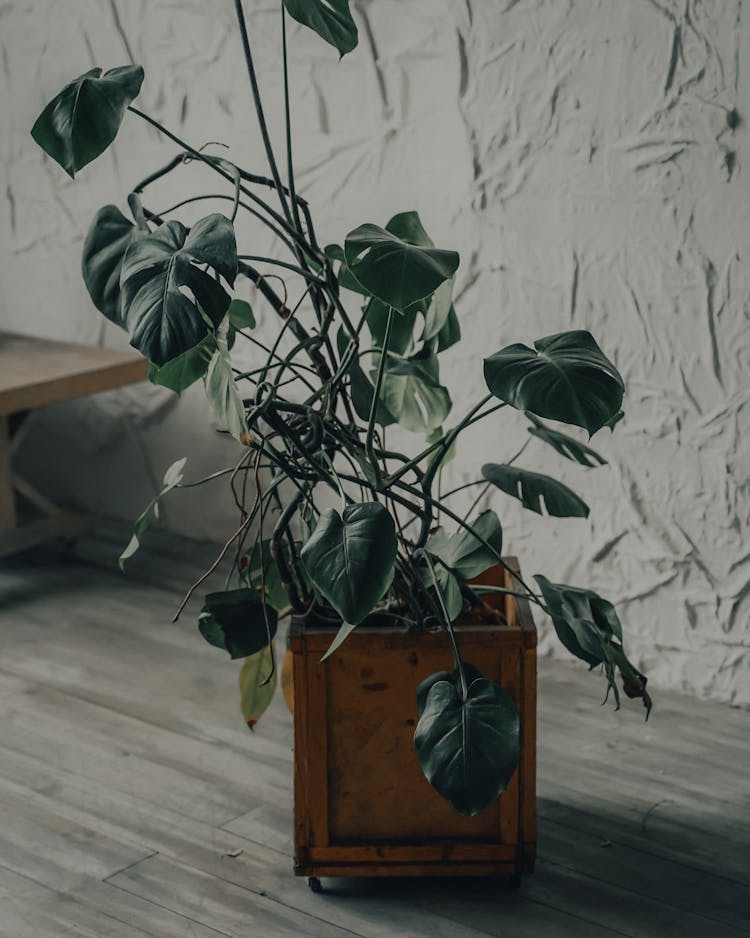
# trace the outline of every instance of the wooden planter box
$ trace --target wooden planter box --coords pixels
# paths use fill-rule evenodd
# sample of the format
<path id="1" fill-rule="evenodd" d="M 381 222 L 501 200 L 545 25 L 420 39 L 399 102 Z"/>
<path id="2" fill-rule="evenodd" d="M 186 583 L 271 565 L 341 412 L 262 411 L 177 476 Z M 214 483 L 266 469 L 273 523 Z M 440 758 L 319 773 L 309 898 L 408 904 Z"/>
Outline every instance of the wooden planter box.
<path id="1" fill-rule="evenodd" d="M 535 853 L 536 632 L 527 601 L 497 594 L 487 600 L 503 613 L 505 623 L 483 624 L 464 616 L 456 626 L 462 656 L 512 693 L 521 714 L 521 758 L 519 768 L 498 800 L 475 817 L 463 817 L 437 794 L 422 775 L 413 741 L 417 712 L 415 693 L 418 683 L 435 671 L 453 668 L 448 638 L 443 631 L 417 634 L 364 622 L 327 661 L 320 662 L 336 631 L 297 620 L 292 623 L 290 645 L 293 657 L 295 753 L 295 869 L 296 875 L 336 877 L 355 876 L 516 875 L 533 871 Z M 498 566 L 479 578 L 483 583 L 518 588 L 518 584 Z M 518 571 L 516 558 L 505 558 L 509 566 Z"/>

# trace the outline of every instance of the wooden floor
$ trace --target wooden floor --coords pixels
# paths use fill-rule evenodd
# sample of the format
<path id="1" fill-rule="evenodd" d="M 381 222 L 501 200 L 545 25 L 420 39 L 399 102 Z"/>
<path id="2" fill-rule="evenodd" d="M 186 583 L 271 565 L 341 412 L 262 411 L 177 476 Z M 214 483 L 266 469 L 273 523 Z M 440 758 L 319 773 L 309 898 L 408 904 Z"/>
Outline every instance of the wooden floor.
<path id="1" fill-rule="evenodd" d="M 581 667 L 542 662 L 541 677 L 539 869 L 513 894 L 488 881 L 325 881 L 326 893 L 317 896 L 291 873 L 291 719 L 280 697 L 253 735 L 246 730 L 238 713 L 235 686 L 238 665 L 203 643 L 194 626 L 195 609 L 178 625 L 169 624 L 179 597 L 175 585 L 194 564 L 194 552 L 184 545 L 163 556 L 146 556 L 130 578 L 78 558 L 44 554 L 5 561 L 0 569 L 0 931 L 3 938 L 142 938 L 185 938 L 310 936 L 384 938 L 500 935 L 515 938 L 638 936 L 653 938 L 727 937 L 750 934 L 750 714 L 655 690 L 655 710 L 647 725 L 637 703 L 618 713 L 600 705 L 601 680 Z"/>

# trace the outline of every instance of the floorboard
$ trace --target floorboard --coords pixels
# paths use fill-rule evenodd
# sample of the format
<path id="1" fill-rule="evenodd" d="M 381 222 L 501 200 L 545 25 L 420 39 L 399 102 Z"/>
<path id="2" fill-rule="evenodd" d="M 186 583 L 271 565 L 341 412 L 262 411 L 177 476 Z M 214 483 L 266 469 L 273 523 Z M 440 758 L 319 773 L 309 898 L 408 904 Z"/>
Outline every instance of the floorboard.
<path id="1" fill-rule="evenodd" d="M 539 867 L 514 894 L 492 881 L 328 880 L 324 895 L 314 895 L 292 873 L 291 719 L 280 695 L 252 735 L 239 715 L 236 687 L 238 664 L 204 643 L 194 625 L 199 600 L 191 601 L 178 625 L 170 623 L 184 590 L 208 554 L 194 545 L 157 538 L 157 551 L 134 559 L 132 574 L 124 578 L 103 560 L 102 543 L 85 542 L 75 553 L 38 552 L 3 562 L 0 579 L 0 938 L 46 938 L 52 936 L 183 938 L 329 936 L 467 938 L 511 934 L 516 938 L 694 938 L 750 935 L 750 713 L 654 689 L 656 705 L 648 724 L 633 702 L 618 712 L 602 703 L 602 679 L 573 664 L 545 661 L 540 664 Z M 114 537 L 104 553 L 117 554 Z"/>

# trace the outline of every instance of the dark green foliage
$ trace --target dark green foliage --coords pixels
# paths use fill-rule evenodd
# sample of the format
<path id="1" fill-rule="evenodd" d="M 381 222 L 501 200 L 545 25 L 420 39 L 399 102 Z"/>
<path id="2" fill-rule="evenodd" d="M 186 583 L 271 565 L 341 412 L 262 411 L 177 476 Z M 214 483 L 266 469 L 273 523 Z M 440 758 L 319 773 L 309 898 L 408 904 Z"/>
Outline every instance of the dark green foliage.
<path id="1" fill-rule="evenodd" d="M 265 647 L 276 633 L 277 615 L 273 607 L 264 604 L 257 591 L 248 587 L 207 594 L 198 620 L 199 630 L 207 642 L 228 652 L 232 659 L 253 655 Z"/>

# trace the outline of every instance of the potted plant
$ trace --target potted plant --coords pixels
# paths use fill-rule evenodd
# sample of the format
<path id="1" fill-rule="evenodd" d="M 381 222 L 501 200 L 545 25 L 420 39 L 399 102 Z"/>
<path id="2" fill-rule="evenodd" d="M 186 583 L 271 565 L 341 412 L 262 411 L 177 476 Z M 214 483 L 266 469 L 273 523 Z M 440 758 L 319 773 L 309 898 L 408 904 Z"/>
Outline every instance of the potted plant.
<path id="1" fill-rule="evenodd" d="M 33 139 L 72 176 L 111 145 L 127 112 L 155 127 L 178 149 L 166 164 L 136 185 L 128 199 L 132 222 L 114 204 L 103 207 L 92 221 L 83 249 L 82 276 L 97 309 L 128 332 L 131 344 L 150 361 L 150 380 L 179 392 L 200 379 L 221 428 L 237 439 L 237 462 L 225 470 L 238 503 L 239 521 L 218 557 L 231 565 L 226 590 L 207 594 L 198 624 L 207 641 L 242 659 L 243 712 L 251 726 L 268 704 L 276 681 L 273 641 L 280 615 L 291 612 L 296 736 L 297 872 L 306 874 L 516 872 L 532 869 L 534 844 L 535 633 L 529 606 L 547 612 L 563 645 L 592 668 L 600 664 L 618 706 L 618 672 L 625 693 L 651 707 L 645 679 L 625 656 L 620 622 L 612 604 L 588 589 L 523 577 L 514 559 L 503 556 L 502 524 L 493 510 L 460 514 L 437 480 L 466 428 L 505 407 L 524 413 L 530 434 L 559 456 L 592 468 L 605 462 L 594 449 L 544 422 L 560 421 L 593 434 L 621 419 L 623 378 L 589 333 L 580 329 L 498 349 L 483 361 L 488 393 L 444 430 L 451 408 L 449 392 L 439 381 L 440 354 L 460 340 L 460 318 L 451 300 L 460 255 L 434 245 L 416 212 L 406 210 L 381 226 L 366 222 L 326 248 L 318 240 L 310 207 L 294 185 L 287 71 L 286 17 L 312 29 L 343 56 L 357 45 L 357 30 L 346 0 L 282 0 L 281 13 L 286 136 L 284 179 L 269 135 L 241 0 L 234 4 L 253 102 L 270 172 L 268 177 L 190 144 L 133 105 L 144 76 L 140 66 L 90 70 L 67 85 L 44 110 L 32 128 Z M 147 187 L 190 161 L 201 161 L 226 184 L 227 213 L 210 213 L 188 228 L 170 211 L 156 214 L 144 203 Z M 529 510 L 557 517 L 586 517 L 589 509 L 579 496 L 552 477 L 519 467 L 515 456 L 482 467 L 475 484 L 517 499 Z M 272 231 L 284 252 L 281 258 L 238 253 L 233 224 L 241 211 Z M 249 279 L 279 318 L 279 332 L 270 348 L 256 338 L 251 305 L 232 295 L 238 277 Z M 138 520 L 121 562 L 134 553 L 166 492 L 184 486 L 182 458 L 167 471 L 163 490 Z M 426 436 L 416 454 L 387 445 L 384 429 L 393 424 Z M 258 348 L 257 365 L 243 372 L 232 365 L 232 348 L 239 341 Z M 396 788 L 400 806 L 383 822 L 377 793 Z M 287 284 L 298 277 L 303 299 L 291 306 Z M 365 740 L 380 735 L 374 751 Z"/>

